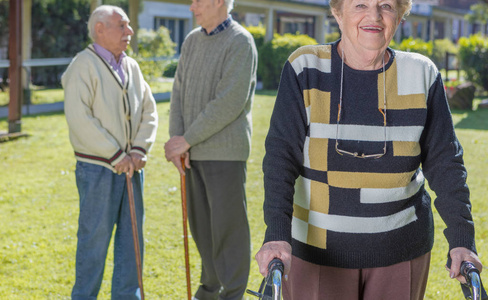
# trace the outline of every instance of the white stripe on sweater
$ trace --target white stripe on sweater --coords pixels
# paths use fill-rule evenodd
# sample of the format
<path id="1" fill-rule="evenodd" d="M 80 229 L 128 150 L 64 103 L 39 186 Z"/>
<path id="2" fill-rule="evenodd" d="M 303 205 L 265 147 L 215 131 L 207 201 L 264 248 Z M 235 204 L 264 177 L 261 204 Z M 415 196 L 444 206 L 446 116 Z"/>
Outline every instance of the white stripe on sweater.
<path id="1" fill-rule="evenodd" d="M 406 187 L 386 189 L 378 189 L 362 188 L 360 191 L 360 202 L 366 204 L 373 204 L 388 203 L 403 200 L 411 197 L 416 194 L 424 183 L 425 179 L 423 173 L 420 171 L 415 179 L 410 182 Z"/>
<path id="2" fill-rule="evenodd" d="M 417 220 L 417 217 L 415 211 L 415 207 L 410 207 L 393 215 L 378 217 L 354 217 L 338 215 L 330 215 L 312 211 L 310 211 L 308 223 L 294 217 L 292 221 L 292 237 L 302 242 L 306 243 L 308 242 L 303 240 L 306 239 L 308 230 L 308 224 L 319 228 L 336 232 L 351 233 L 361 234 L 362 233 L 378 233 L 391 231 L 405 226 Z"/>
<path id="3" fill-rule="evenodd" d="M 317 56 L 313 54 L 303 54 L 294 60 L 291 64 L 297 76 L 302 72 L 303 72 L 304 68 L 313 68 L 325 73 L 331 73 L 331 59 L 322 59 Z"/>
<path id="4" fill-rule="evenodd" d="M 342 140 L 369 141 L 374 142 L 381 142 L 385 139 L 383 126 L 352 125 L 348 124 L 340 124 L 338 138 Z M 423 126 L 388 126 L 387 128 L 386 141 L 418 142 L 423 130 Z M 332 124 L 310 123 L 310 138 L 319 138 L 336 139 L 336 124 Z"/>

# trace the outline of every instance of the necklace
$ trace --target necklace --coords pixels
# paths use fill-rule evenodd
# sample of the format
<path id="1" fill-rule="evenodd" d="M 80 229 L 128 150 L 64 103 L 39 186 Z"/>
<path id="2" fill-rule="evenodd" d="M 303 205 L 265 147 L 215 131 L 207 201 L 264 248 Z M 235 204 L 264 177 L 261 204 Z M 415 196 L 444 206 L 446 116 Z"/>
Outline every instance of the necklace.
<path id="1" fill-rule="evenodd" d="M 386 154 L 386 81 L 385 58 L 384 54 L 382 62 L 383 66 L 382 70 L 383 74 L 383 92 L 384 107 L 382 111 L 381 108 L 377 108 L 383 116 L 384 122 L 384 142 L 383 153 L 366 155 L 364 153 L 360 155 L 356 152 L 351 152 L 339 149 L 338 134 L 339 127 L 339 123 L 341 116 L 343 93 L 344 69 L 345 56 L 344 52 L 344 48 L 342 46 L 342 59 L 341 74 L 340 95 L 338 113 L 336 131 L 336 152 L 342 155 L 346 154 L 358 158 L 379 158 Z"/>

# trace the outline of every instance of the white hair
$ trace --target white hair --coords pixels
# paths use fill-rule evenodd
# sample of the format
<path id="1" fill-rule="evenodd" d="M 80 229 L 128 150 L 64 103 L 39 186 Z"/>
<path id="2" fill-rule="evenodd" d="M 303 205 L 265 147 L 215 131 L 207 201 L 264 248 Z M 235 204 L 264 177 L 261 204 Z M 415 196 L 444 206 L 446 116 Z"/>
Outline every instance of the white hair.
<path id="1" fill-rule="evenodd" d="M 234 7 L 234 0 L 224 0 L 224 3 L 227 8 L 229 14 L 231 12 Z"/>
<path id="2" fill-rule="evenodd" d="M 87 24 L 89 36 L 94 42 L 96 38 L 95 25 L 100 22 L 106 25 L 108 18 L 112 16 L 115 13 L 119 14 L 123 20 L 129 21 L 129 19 L 125 12 L 120 7 L 109 5 L 101 5 L 94 10 L 91 14 Z"/>

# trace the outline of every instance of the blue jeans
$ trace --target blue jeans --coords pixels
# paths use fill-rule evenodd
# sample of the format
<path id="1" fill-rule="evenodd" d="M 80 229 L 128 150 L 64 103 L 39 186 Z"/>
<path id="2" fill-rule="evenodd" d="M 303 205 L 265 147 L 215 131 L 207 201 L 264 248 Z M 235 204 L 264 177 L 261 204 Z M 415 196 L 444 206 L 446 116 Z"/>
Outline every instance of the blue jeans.
<path id="1" fill-rule="evenodd" d="M 113 230 L 116 224 L 114 243 L 114 267 L 112 279 L 112 299 L 140 299 L 134 247 L 125 174 L 119 175 L 104 167 L 89 163 L 77 162 L 76 171 L 76 179 L 80 200 L 80 207 L 77 250 L 76 257 L 76 280 L 72 292 L 72 299 L 96 299 L 101 286 L 107 253 Z M 143 251 L 143 236 L 142 232 L 144 213 L 142 197 L 143 191 L 143 173 L 135 173 L 132 179 L 140 248 L 142 257 Z"/>

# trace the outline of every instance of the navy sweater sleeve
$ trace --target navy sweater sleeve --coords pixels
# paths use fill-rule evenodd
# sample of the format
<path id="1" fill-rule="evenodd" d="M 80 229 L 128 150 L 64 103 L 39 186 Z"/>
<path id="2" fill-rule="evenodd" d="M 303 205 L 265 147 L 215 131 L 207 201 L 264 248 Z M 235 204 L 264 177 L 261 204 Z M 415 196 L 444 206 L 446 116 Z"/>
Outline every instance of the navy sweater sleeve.
<path id="1" fill-rule="evenodd" d="M 293 211 L 293 200 L 295 179 L 299 176 L 303 163 L 303 147 L 308 127 L 302 92 L 299 81 L 291 64 L 287 61 L 283 69 L 277 96 L 271 119 L 269 131 L 265 143 L 266 152 L 263 162 L 265 196 L 264 207 L 264 216 L 267 227 L 264 242 L 273 241 L 286 241 L 291 243 L 291 222 Z"/>
<path id="2" fill-rule="evenodd" d="M 474 225 L 471 213 L 471 206 L 469 198 L 469 190 L 466 182 L 467 174 L 463 160 L 463 150 L 455 134 L 450 111 L 444 91 L 441 75 L 439 73 L 435 82 L 430 89 L 427 107 L 427 122 L 421 140 L 422 166 L 425 176 L 437 197 L 434 203 L 447 228 L 443 231 L 449 244 L 449 250 L 456 247 L 464 247 L 476 252 L 474 236 Z"/>

